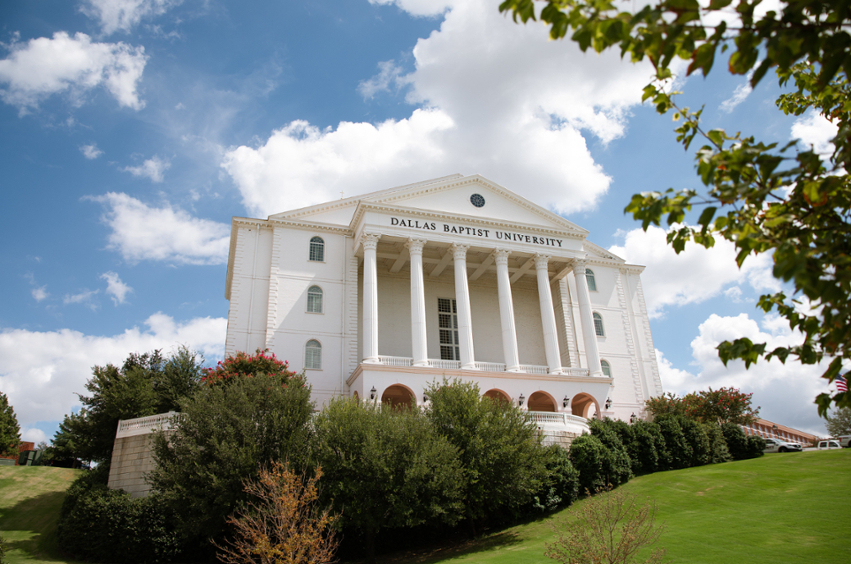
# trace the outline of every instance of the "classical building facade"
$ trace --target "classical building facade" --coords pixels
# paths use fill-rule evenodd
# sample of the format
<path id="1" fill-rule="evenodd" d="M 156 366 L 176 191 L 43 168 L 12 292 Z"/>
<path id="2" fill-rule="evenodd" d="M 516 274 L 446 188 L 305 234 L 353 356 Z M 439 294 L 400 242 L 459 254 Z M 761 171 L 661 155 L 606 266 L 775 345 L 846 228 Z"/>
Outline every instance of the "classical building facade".
<path id="1" fill-rule="evenodd" d="M 482 177 L 455 175 L 272 215 L 267 219 L 233 218 L 226 288 L 229 309 L 226 354 L 267 348 L 297 371 L 305 370 L 318 408 L 329 398 L 340 395 L 397 403 L 423 404 L 426 385 L 446 377 L 475 381 L 485 395 L 512 402 L 533 413 L 543 428 L 581 433 L 586 417 L 604 415 L 627 420 L 641 416 L 644 401 L 663 392 L 639 275 L 644 270 L 587 241 L 588 231 Z"/>

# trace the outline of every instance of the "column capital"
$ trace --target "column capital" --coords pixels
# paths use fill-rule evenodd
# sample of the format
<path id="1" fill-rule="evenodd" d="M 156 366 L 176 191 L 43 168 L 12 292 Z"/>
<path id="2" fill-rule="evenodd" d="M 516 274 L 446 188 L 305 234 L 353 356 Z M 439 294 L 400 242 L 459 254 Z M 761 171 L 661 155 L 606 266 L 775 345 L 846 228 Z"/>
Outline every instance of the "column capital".
<path id="1" fill-rule="evenodd" d="M 574 274 L 584 275 L 586 273 L 587 259 L 574 259 L 573 264 L 573 268 Z"/>
<path id="2" fill-rule="evenodd" d="M 364 233 L 361 238 L 361 244 L 365 250 L 375 250 L 381 235 L 379 234 Z"/>
<path id="3" fill-rule="evenodd" d="M 459 245 L 453 243 L 450 247 L 451 252 L 453 252 L 453 256 L 455 260 L 459 260 L 466 259 L 466 253 L 469 248 L 469 245 Z"/>
<path id="4" fill-rule="evenodd" d="M 499 248 L 493 249 L 492 255 L 496 264 L 499 265 L 507 265 L 508 257 L 511 253 L 510 250 Z"/>
<path id="5" fill-rule="evenodd" d="M 427 244 L 427 240 L 421 239 L 409 238 L 405 244 L 405 247 L 407 247 L 411 255 L 417 254 L 421 255 L 423 251 L 424 246 Z"/>
<path id="6" fill-rule="evenodd" d="M 547 269 L 548 262 L 551 257 L 550 255 L 539 254 L 535 254 L 534 257 L 536 270 L 542 270 Z"/>

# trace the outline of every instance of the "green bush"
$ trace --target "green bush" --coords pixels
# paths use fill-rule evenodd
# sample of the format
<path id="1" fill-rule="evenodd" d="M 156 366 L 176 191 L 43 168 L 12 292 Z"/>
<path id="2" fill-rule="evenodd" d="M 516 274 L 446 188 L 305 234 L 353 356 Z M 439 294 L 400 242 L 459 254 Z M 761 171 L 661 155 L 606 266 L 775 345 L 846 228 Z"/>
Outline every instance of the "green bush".
<path id="1" fill-rule="evenodd" d="M 704 423 L 703 427 L 709 442 L 710 449 L 709 458 L 709 463 L 720 463 L 728 461 L 731 459 L 730 453 L 720 426 L 713 423 Z"/>
<path id="2" fill-rule="evenodd" d="M 712 457 L 710 441 L 706 431 L 704 425 L 691 418 L 685 417 L 677 417 L 685 439 L 689 446 L 691 451 L 691 455 L 687 462 L 689 467 L 701 466 L 710 462 Z"/>
<path id="3" fill-rule="evenodd" d="M 633 474 L 642 474 L 651 473 L 669 466 L 670 462 L 664 438 L 659 427 L 656 423 L 639 420 L 631 425 L 634 438 L 634 442 L 627 446 L 634 464 L 633 469 Z"/>
<path id="4" fill-rule="evenodd" d="M 692 448 L 685 436 L 680 422 L 681 418 L 677 416 L 665 416 L 657 418 L 655 422 L 659 427 L 661 433 L 665 441 L 667 466 L 665 469 L 677 469 L 689 467 L 693 456 Z"/>
<path id="5" fill-rule="evenodd" d="M 535 511 L 549 511 L 561 507 L 569 506 L 577 499 L 579 491 L 579 472 L 573 467 L 567 450 L 557 445 L 551 445 L 544 448 L 545 454 L 545 465 L 547 476 L 540 489 L 534 496 L 530 508 Z"/>
<path id="6" fill-rule="evenodd" d="M 133 499 L 124 491 L 107 489 L 108 468 L 102 467 L 85 474 L 76 480 L 69 488 L 61 510 L 57 531 L 57 541 L 62 550 L 79 560 L 125 564 L 169 562 L 181 555 L 182 539 L 176 534 L 174 517 L 160 496 L 153 495 L 148 497 Z"/>
<path id="7" fill-rule="evenodd" d="M 741 428 L 736 423 L 724 423 L 721 428 L 723 435 L 731 456 L 735 460 L 739 460 L 757 457 L 762 455 L 765 443 L 761 437 L 755 436 L 747 436 Z"/>
<path id="8" fill-rule="evenodd" d="M 598 438 L 608 450 L 607 465 L 604 470 L 608 477 L 608 484 L 615 486 L 628 482 L 632 478 L 631 465 L 631 460 L 624 445 L 616 431 L 617 423 L 609 418 L 603 421 L 595 420 L 588 421 L 592 434 Z"/>
<path id="9" fill-rule="evenodd" d="M 570 447 L 569 456 L 572 465 L 579 473 L 579 487 L 582 492 L 594 492 L 605 487 L 610 483 L 606 470 L 609 465 L 610 452 L 596 436 L 586 434 L 574 439 Z"/>

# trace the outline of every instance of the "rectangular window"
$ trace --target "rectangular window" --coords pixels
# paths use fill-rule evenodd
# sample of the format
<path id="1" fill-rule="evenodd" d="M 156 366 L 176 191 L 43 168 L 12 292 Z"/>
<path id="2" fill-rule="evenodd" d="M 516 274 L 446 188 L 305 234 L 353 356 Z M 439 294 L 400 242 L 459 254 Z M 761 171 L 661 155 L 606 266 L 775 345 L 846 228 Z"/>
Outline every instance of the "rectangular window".
<path id="1" fill-rule="evenodd" d="M 459 337 L 456 299 L 438 298 L 438 306 L 440 345 L 440 350 L 441 360 L 460 360 Z"/>

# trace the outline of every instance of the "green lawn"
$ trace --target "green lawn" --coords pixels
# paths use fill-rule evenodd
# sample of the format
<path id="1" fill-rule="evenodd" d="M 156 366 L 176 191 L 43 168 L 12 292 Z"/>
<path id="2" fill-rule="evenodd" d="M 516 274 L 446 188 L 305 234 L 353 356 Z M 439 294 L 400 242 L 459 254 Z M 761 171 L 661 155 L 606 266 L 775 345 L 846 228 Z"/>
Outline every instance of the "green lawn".
<path id="1" fill-rule="evenodd" d="M 753 460 L 655 474 L 634 479 L 622 489 L 656 500 L 659 521 L 666 526 L 659 544 L 667 549 L 669 558 L 676 562 L 717 564 L 730 563 L 740 564 L 812 562 L 845 564 L 851 561 L 851 544 L 847 540 L 851 521 L 851 450 L 776 454 Z M 9 564 L 59 562 L 52 534 L 65 489 L 79 471 L 34 467 L 0 467 L 0 534 L 10 542 L 12 549 L 8 555 Z M 553 524 L 560 518 L 558 513 L 548 518 L 504 530 L 459 546 L 380 557 L 378 562 L 399 564 L 474 563 L 512 564 L 551 562 L 543 556 L 545 543 L 553 538 Z"/>
<path id="2" fill-rule="evenodd" d="M 7 542 L 10 548 L 5 560 L 10 564 L 24 563 L 57 562 L 63 561 L 57 554 L 54 535 L 59 510 L 67 488 L 80 471 L 60 468 L 0 466 L 0 534 Z"/>
<path id="3" fill-rule="evenodd" d="M 668 557 L 675 562 L 718 564 L 800 563 L 851 563 L 851 543 L 848 538 L 851 527 L 851 449 L 836 451 L 772 454 L 757 459 L 654 474 L 637 478 L 622 488 L 639 496 L 653 498 L 658 506 L 657 520 L 666 526 L 659 545 L 667 549 Z M 552 524 L 560 517 L 556 516 L 504 530 L 462 547 L 416 554 L 391 555 L 378 560 L 384 563 L 470 563 L 515 564 L 552 561 L 543 556 L 544 544 L 553 538 Z"/>

